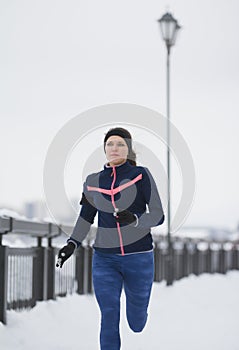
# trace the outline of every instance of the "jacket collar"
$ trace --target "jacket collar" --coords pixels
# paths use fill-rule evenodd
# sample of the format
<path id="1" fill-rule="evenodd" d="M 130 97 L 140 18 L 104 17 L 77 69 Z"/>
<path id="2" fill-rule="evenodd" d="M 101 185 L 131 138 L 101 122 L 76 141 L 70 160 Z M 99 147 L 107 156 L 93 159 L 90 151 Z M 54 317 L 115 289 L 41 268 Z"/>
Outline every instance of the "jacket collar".
<path id="1" fill-rule="evenodd" d="M 111 167 L 108 163 L 104 164 L 104 171 L 109 172 L 110 172 L 114 169 L 112 168 L 115 167 L 116 171 L 122 171 L 130 167 L 130 165 L 129 161 L 127 161 L 123 163 L 118 165 L 112 166 Z"/>

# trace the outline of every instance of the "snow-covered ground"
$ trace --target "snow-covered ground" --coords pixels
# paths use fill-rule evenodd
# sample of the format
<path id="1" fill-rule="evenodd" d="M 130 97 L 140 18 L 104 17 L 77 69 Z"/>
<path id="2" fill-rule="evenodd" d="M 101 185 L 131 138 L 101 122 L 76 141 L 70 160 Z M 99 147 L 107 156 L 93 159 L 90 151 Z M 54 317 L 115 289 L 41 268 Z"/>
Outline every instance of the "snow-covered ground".
<path id="1" fill-rule="evenodd" d="M 213 350 L 239 350 L 239 333 L 238 326 L 239 304 L 238 300 L 239 292 L 239 271 L 230 271 L 226 275 L 214 274 L 204 274 L 198 277 L 192 275 L 174 283 L 173 287 L 166 287 L 164 282 L 154 284 L 149 309 L 149 316 L 147 326 L 142 333 L 134 333 L 129 329 L 125 316 L 125 301 L 124 292 L 122 296 L 121 332 L 122 344 L 122 350 Z M 39 302 L 35 308 L 30 311 L 17 312 L 13 311 L 7 311 L 8 325 L 4 326 L 0 322 L 0 345 L 2 350 L 73 350 L 77 349 L 88 350 L 95 350 L 99 349 L 98 337 L 100 320 L 99 310 L 93 295 L 89 296 L 70 295 L 64 298 L 59 298 L 55 301 Z"/>

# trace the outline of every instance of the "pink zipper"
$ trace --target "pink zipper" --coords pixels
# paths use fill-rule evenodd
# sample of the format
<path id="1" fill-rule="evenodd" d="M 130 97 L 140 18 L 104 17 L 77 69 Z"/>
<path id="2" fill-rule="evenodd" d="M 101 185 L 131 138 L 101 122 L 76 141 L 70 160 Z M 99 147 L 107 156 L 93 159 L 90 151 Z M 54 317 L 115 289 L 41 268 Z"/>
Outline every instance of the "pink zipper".
<path id="1" fill-rule="evenodd" d="M 111 198 L 112 204 L 114 208 L 115 210 L 116 208 L 116 207 L 114 199 L 114 186 L 116 179 L 116 173 L 115 166 L 113 166 L 113 176 L 114 174 L 113 180 L 111 186 Z M 125 255 L 124 250 L 122 236 L 120 228 L 120 224 L 117 222 L 116 221 L 117 227 L 117 228 L 119 236 L 121 252 L 122 255 Z"/>

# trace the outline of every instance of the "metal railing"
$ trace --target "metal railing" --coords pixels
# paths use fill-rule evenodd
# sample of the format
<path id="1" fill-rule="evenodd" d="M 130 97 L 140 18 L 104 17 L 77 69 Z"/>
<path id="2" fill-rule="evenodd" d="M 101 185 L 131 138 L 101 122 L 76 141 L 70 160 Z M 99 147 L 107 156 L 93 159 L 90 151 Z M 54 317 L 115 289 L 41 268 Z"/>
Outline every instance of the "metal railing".
<path id="1" fill-rule="evenodd" d="M 58 252 L 58 248 L 52 246 L 53 240 L 66 233 L 70 234 L 72 230 L 71 226 L 56 225 L 49 223 L 38 223 L 30 221 L 24 221 L 9 217 L 0 217 L 0 322 L 7 323 L 7 310 L 13 309 L 18 310 L 35 307 L 37 301 L 54 299 L 58 296 L 65 296 L 72 293 L 85 294 L 93 292 L 92 279 L 92 260 L 93 250 L 90 243 L 95 232 L 95 228 L 92 228 L 91 237 L 84 245 L 78 248 L 72 258 L 60 269 L 55 268 Z M 210 273 L 225 273 L 229 270 L 239 269 L 239 244 L 227 242 L 216 242 L 191 239 L 173 239 L 173 265 L 174 281 L 192 274 L 198 275 L 205 272 Z M 155 278 L 156 283 L 166 279 L 166 262 L 168 258 L 167 240 L 165 236 L 154 236 Z M 37 242 L 36 246 L 27 248 L 13 248 L 2 244 L 2 236 L 13 233 L 30 237 Z M 43 239 L 47 241 L 47 246 L 43 246 Z"/>
<path id="2" fill-rule="evenodd" d="M 57 296 L 65 296 L 74 292 L 81 294 L 92 293 L 91 269 L 92 249 L 89 245 L 77 249 L 73 257 L 66 262 L 61 269 L 55 267 L 58 253 L 58 248 L 52 246 L 52 240 L 72 230 L 72 227 L 61 225 L 58 226 L 51 223 L 39 223 L 21 220 L 9 217 L 0 217 L 0 322 L 7 323 L 6 311 L 11 309 L 18 310 L 35 307 L 37 301 L 56 299 Z M 17 234 L 31 237 L 34 244 L 34 237 L 37 245 L 33 247 L 16 248 L 10 247 L 2 244 L 3 238 L 2 236 L 7 234 Z M 43 246 L 43 240 L 47 241 L 47 246 Z"/>
<path id="3" fill-rule="evenodd" d="M 224 274 L 230 270 L 239 269 L 239 244 L 230 242 L 218 242 L 206 240 L 194 239 L 173 239 L 172 245 L 173 245 L 172 253 L 173 269 L 173 274 L 174 280 L 178 280 L 191 274 L 199 275 L 203 273 L 220 273 Z M 168 256 L 167 244 L 163 238 L 159 237 L 154 239 L 155 246 L 154 250 L 155 264 L 155 272 L 154 281 L 159 282 L 166 279 L 166 261 Z"/>

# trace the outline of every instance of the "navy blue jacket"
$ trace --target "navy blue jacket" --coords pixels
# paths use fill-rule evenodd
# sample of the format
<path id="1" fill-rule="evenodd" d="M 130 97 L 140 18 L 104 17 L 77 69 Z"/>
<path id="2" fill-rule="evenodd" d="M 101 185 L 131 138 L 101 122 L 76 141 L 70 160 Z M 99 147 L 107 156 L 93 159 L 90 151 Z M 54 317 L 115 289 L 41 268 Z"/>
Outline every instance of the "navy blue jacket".
<path id="1" fill-rule="evenodd" d="M 82 205 L 79 216 L 76 223 L 71 236 L 67 241 L 73 241 L 78 247 L 84 239 L 89 231 L 96 215 L 98 212 L 98 224 L 94 249 L 110 253 L 122 254 L 122 249 L 125 254 L 129 253 L 152 250 L 152 238 L 150 228 L 162 224 L 164 220 L 164 215 L 160 198 L 155 182 L 149 170 L 145 167 L 132 165 L 127 161 L 119 166 L 113 166 L 104 165 L 104 170 L 89 175 L 84 183 L 82 197 L 80 204 Z M 123 224 L 117 225 L 114 214 L 113 216 L 115 206 L 120 210 L 126 209 L 137 215 L 138 220 L 136 224 Z"/>

